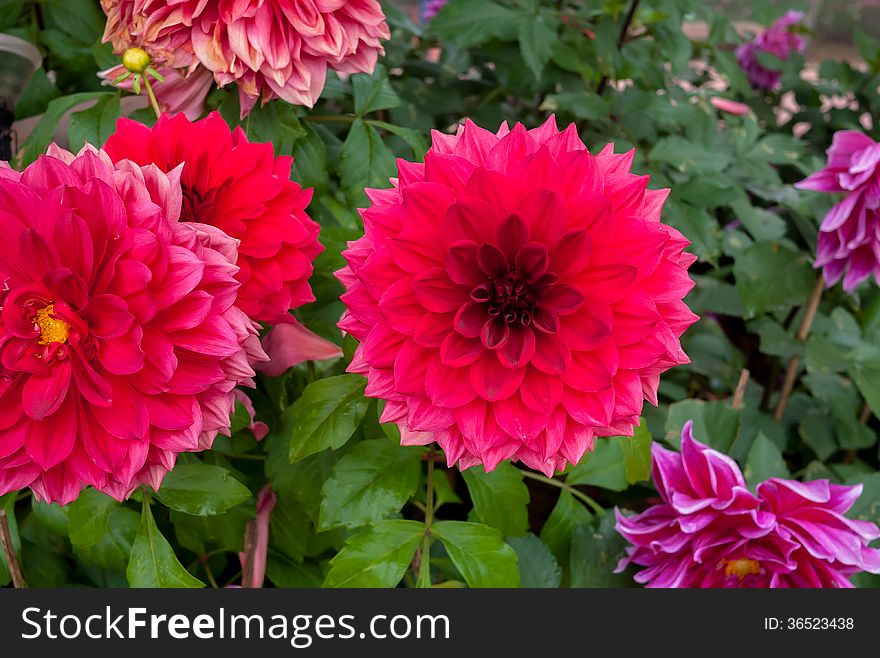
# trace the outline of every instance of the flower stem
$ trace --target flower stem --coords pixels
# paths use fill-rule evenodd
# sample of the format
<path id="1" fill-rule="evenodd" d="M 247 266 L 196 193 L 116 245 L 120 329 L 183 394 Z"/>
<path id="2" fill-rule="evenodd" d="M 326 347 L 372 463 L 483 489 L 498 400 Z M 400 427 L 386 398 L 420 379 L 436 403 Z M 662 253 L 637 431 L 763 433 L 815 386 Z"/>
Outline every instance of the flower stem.
<path id="1" fill-rule="evenodd" d="M 0 508 L 0 547 L 1 547 L 15 588 L 27 588 L 12 540 L 9 523 L 6 510 Z"/>
<path id="2" fill-rule="evenodd" d="M 604 516 L 605 511 L 594 499 L 572 486 L 563 481 L 547 477 L 538 473 L 522 469 L 519 469 L 524 476 L 543 483 L 566 491 L 587 505 L 599 516 Z"/>
<path id="3" fill-rule="evenodd" d="M 427 492 L 427 496 L 425 508 L 425 532 L 420 555 L 418 583 L 418 587 L 423 588 L 431 588 L 430 561 L 431 533 L 431 526 L 433 518 L 434 504 L 433 486 L 434 464 L 434 459 L 427 460 L 427 476 L 426 480 Z"/>
<path id="4" fill-rule="evenodd" d="M 630 26 L 634 18 L 637 8 L 639 4 L 639 0 L 631 0 L 628 11 L 622 23 L 618 38 L 617 49 L 620 50 L 624 43 Z M 604 74 L 598 84 L 595 93 L 601 96 L 608 83 L 608 76 Z"/>
<path id="5" fill-rule="evenodd" d="M 805 313 L 796 335 L 796 340 L 801 343 L 805 342 L 808 336 L 820 302 L 822 293 L 825 287 L 823 275 L 820 273 L 807 304 Z M 786 407 L 793 389 L 797 374 L 800 359 L 799 355 L 794 355 L 789 362 L 786 372 L 782 390 L 774 414 L 775 422 L 781 422 L 784 416 Z"/>
<path id="6" fill-rule="evenodd" d="M 162 113 L 157 101 L 156 97 L 153 91 L 152 86 L 149 80 L 147 75 L 141 75 L 142 81 L 146 89 L 150 100 L 151 106 L 155 113 L 157 118 L 161 118 Z"/>

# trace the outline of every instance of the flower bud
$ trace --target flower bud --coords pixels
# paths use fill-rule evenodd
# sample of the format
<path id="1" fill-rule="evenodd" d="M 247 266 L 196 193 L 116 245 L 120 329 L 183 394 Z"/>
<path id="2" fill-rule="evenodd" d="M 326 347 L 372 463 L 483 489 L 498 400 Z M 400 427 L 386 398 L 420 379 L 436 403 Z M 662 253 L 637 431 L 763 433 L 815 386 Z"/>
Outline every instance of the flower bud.
<path id="1" fill-rule="evenodd" d="M 145 72 L 152 62 L 151 58 L 147 52 L 140 48 L 128 48 L 123 55 L 123 65 L 130 73 L 140 74 Z"/>

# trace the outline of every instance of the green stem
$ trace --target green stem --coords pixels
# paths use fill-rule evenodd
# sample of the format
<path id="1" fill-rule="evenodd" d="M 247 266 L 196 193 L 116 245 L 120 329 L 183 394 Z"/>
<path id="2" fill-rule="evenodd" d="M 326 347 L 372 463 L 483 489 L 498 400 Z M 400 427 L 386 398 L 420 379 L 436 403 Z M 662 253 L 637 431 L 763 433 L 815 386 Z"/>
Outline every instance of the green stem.
<path id="1" fill-rule="evenodd" d="M 425 510 L 425 532 L 421 550 L 419 568 L 418 586 L 421 588 L 431 588 L 430 563 L 431 531 L 431 526 L 433 518 L 434 504 L 433 486 L 434 460 L 430 459 L 427 463 L 427 496 Z"/>
<path id="2" fill-rule="evenodd" d="M 593 499 L 573 486 L 562 481 L 547 477 L 538 473 L 522 469 L 519 469 L 524 476 L 551 486 L 567 491 L 576 498 L 582 501 L 594 511 L 600 517 L 604 515 L 606 511 Z"/>
<path id="3" fill-rule="evenodd" d="M 142 74 L 141 77 L 143 84 L 147 91 L 150 101 L 152 107 L 157 117 L 157 119 L 160 118 L 162 113 L 160 109 L 155 95 L 153 91 L 152 86 L 146 74 Z"/>

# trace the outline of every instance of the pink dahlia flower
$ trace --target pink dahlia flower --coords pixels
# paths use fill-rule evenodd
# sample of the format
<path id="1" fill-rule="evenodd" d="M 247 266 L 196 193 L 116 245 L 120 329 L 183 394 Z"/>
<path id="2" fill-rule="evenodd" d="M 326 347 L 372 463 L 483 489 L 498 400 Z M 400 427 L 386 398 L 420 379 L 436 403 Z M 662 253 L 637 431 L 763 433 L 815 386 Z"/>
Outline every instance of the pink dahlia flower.
<path id="1" fill-rule="evenodd" d="M 739 46 L 735 52 L 740 68 L 744 70 L 753 89 L 774 90 L 780 86 L 781 72 L 767 69 L 759 62 L 758 53 L 767 53 L 785 62 L 792 52 L 802 53 L 806 47 L 806 39 L 799 32 L 804 16 L 800 11 L 788 11 L 752 40 Z"/>
<path id="2" fill-rule="evenodd" d="M 629 173 L 634 152 L 617 156 L 610 145 L 596 155 L 589 153 L 572 125 L 560 133 L 552 116 L 542 127 L 528 131 L 520 124 L 491 133 L 468 121 L 454 136 L 436 133 L 423 165 L 402 161 L 391 189 L 366 191 L 373 205 L 362 212 L 366 233 L 343 253 L 349 265 L 336 274 L 348 290 L 342 297 L 348 309 L 338 326 L 361 341 L 349 369 L 368 377 L 367 395 L 387 400 L 381 420 L 399 424 L 404 444 L 440 443 L 449 463 L 468 467 L 481 462 L 488 471 L 508 457 L 549 474 L 579 460 L 597 436 L 631 434 L 646 398 L 655 404 L 660 372 L 688 361 L 678 339 L 696 317 L 681 300 L 693 285 L 686 272 L 695 257 L 683 251 L 689 243 L 680 233 L 660 222 L 660 211 L 669 190 L 647 190 L 648 177 Z"/>
<path id="3" fill-rule="evenodd" d="M 208 449 L 217 433 L 228 430 L 236 385 L 251 383 L 253 361 L 264 358 L 254 324 L 234 304 L 239 287 L 235 277 L 235 241 L 212 227 L 178 222 L 181 203 L 179 168 L 165 174 L 153 166 L 141 167 L 127 160 L 114 164 L 104 152 L 85 149 L 77 157 L 54 147 L 22 173 L 0 167 L 0 231 L 10 248 L 0 251 L 0 460 L 0 495 L 29 486 L 39 500 L 69 504 L 87 484 L 121 500 L 142 482 L 157 488 L 180 452 Z"/>
<path id="4" fill-rule="evenodd" d="M 742 116 L 750 112 L 749 106 L 743 103 L 720 97 L 714 96 L 710 98 L 710 103 L 718 110 L 725 113 L 737 116 Z"/>
<path id="5" fill-rule="evenodd" d="M 128 119 L 120 119 L 115 133 L 104 147 L 114 161 L 129 159 L 140 165 L 154 164 L 166 173 L 184 163 L 181 179 L 183 194 L 182 220 L 211 225 L 239 241 L 237 278 L 241 283 L 237 305 L 254 320 L 275 323 L 293 321 L 288 311 L 314 299 L 308 280 L 313 270 L 312 261 L 323 249 L 316 239 L 320 228 L 305 212 L 312 195 L 290 179 L 292 157 L 275 157 L 272 145 L 267 143 L 250 143 L 240 127 L 232 132 L 217 112 L 193 124 L 183 116 L 163 116 L 152 129 Z"/>
<path id="6" fill-rule="evenodd" d="M 649 587 L 684 588 L 790 587 L 853 587 L 847 577 L 861 571 L 880 573 L 880 550 L 868 547 L 870 542 L 880 536 L 880 529 L 873 523 L 849 519 L 844 516 L 859 496 L 863 487 L 835 485 L 823 480 L 805 483 L 773 478 L 758 485 L 756 495 L 749 491 L 738 465 L 731 458 L 696 441 L 692 435 L 692 422 L 688 422 L 683 430 L 680 454 L 653 444 L 653 478 L 662 502 L 637 515 L 626 517 L 617 511 L 617 529 L 632 545 L 618 567 L 619 572 L 631 563 L 644 567 L 634 578 Z"/>
<path id="7" fill-rule="evenodd" d="M 101 0 L 108 19 L 104 36 L 120 53 L 131 41 L 175 68 L 189 68 L 200 64 L 210 70 L 219 86 L 238 83 L 242 116 L 247 115 L 261 96 L 263 103 L 277 97 L 294 104 L 313 106 L 323 90 L 328 68 L 345 73 L 372 72 L 383 49 L 381 43 L 391 35 L 379 2 L 373 0 Z"/>
<path id="8" fill-rule="evenodd" d="M 204 111 L 206 99 L 213 85 L 213 75 L 206 69 L 199 67 L 191 73 L 181 70 L 160 66 L 158 70 L 165 82 L 150 81 L 161 111 L 171 114 L 183 113 L 190 120 L 197 120 Z M 119 84 L 113 82 L 127 71 L 121 64 L 98 74 L 105 84 L 112 84 L 129 92 L 133 91 L 133 81 L 131 77 Z"/>
<path id="9" fill-rule="evenodd" d="M 822 267 L 826 284 L 832 286 L 846 273 L 843 282 L 844 289 L 850 293 L 863 281 L 873 274 L 876 282 L 880 283 L 880 143 L 857 131 L 840 131 L 834 135 L 826 166 L 794 186 L 798 188 L 830 193 L 845 193 L 843 199 L 831 208 L 821 223 L 817 244 L 816 267 Z"/>

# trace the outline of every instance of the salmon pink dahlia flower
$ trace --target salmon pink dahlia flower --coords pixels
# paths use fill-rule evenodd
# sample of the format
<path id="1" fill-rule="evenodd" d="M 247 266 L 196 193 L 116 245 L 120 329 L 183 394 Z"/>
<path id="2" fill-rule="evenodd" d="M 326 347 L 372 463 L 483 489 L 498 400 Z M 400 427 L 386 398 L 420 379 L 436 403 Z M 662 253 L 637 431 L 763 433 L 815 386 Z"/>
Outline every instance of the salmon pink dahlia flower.
<path id="1" fill-rule="evenodd" d="M 152 129 L 130 119 L 120 119 L 115 132 L 104 147 L 114 162 L 127 159 L 143 166 L 153 164 L 166 173 L 184 163 L 181 178 L 183 197 L 181 220 L 211 225 L 239 241 L 237 278 L 241 283 L 237 305 L 254 320 L 275 323 L 293 321 L 288 311 L 314 299 L 308 280 L 313 270 L 312 261 L 323 249 L 317 240 L 319 226 L 305 212 L 312 195 L 290 179 L 292 157 L 275 157 L 271 143 L 250 143 L 240 127 L 232 131 L 217 112 L 194 124 L 181 115 L 163 115 Z"/>
<path id="2" fill-rule="evenodd" d="M 695 257 L 683 251 L 689 243 L 680 233 L 660 222 L 660 210 L 669 190 L 647 190 L 648 177 L 630 174 L 633 152 L 617 156 L 610 145 L 596 155 L 589 153 L 572 125 L 560 133 L 552 116 L 542 127 L 528 131 L 519 123 L 510 131 L 505 123 L 495 135 L 468 121 L 454 136 L 436 133 L 423 165 L 401 161 L 391 189 L 366 191 L 373 205 L 362 212 L 366 233 L 344 253 L 348 266 L 337 274 L 348 290 L 342 297 L 348 309 L 338 326 L 361 341 L 349 369 L 368 377 L 367 395 L 387 400 L 382 419 L 400 425 L 403 444 L 440 443 L 449 463 L 467 467 L 480 463 L 489 471 L 505 458 L 515 459 L 548 474 L 580 459 L 598 436 L 632 434 L 646 398 L 655 404 L 660 372 L 688 361 L 678 339 L 695 318 L 681 299 L 693 285 L 686 272 Z"/>
<path id="3" fill-rule="evenodd" d="M 731 458 L 694 440 L 691 421 L 683 429 L 680 454 L 653 444 L 653 478 L 662 502 L 628 518 L 617 511 L 617 530 L 632 544 L 617 571 L 631 563 L 644 567 L 634 578 L 649 587 L 679 588 L 802 587 L 853 587 L 848 577 L 862 571 L 880 574 L 880 550 L 868 546 L 880 536 L 880 529 L 874 523 L 849 519 L 844 516 L 861 494 L 862 487 L 830 484 L 826 479 L 804 483 L 774 478 L 759 484 L 754 494 L 748 489 L 738 465 Z"/>
<path id="4" fill-rule="evenodd" d="M 108 19 L 103 40 L 112 42 L 116 51 L 121 52 L 133 43 L 174 68 L 192 69 L 201 65 L 211 71 L 218 85 L 238 84 L 242 117 L 247 115 L 261 96 L 264 103 L 277 97 L 294 104 L 312 107 L 323 90 L 328 68 L 345 73 L 372 72 L 383 49 L 381 42 L 391 35 L 378 0 L 101 0 Z"/>
<path id="5" fill-rule="evenodd" d="M 843 288 L 850 293 L 863 281 L 873 275 L 875 281 L 880 283 L 880 144 L 861 132 L 855 131 L 838 131 L 833 138 L 826 166 L 795 185 L 797 188 L 829 193 L 844 193 L 842 199 L 830 209 L 822 221 L 818 238 L 815 267 L 822 267 L 826 285 L 832 286 L 843 277 Z"/>
<path id="6" fill-rule="evenodd" d="M 217 433 L 229 429 L 236 385 L 251 383 L 253 361 L 263 358 L 254 324 L 234 304 L 239 285 L 235 278 L 235 241 L 211 226 L 178 222 L 181 204 L 179 168 L 165 174 L 153 166 L 142 167 L 124 160 L 114 164 L 105 153 L 85 149 L 76 157 L 55 147 L 20 174 L 6 166 L 0 167 L 0 231 L 9 246 L 0 255 L 0 495 L 29 485 L 38 499 L 65 504 L 75 499 L 83 486 L 91 485 L 121 500 L 142 482 L 157 488 L 180 452 L 208 449 Z"/>

